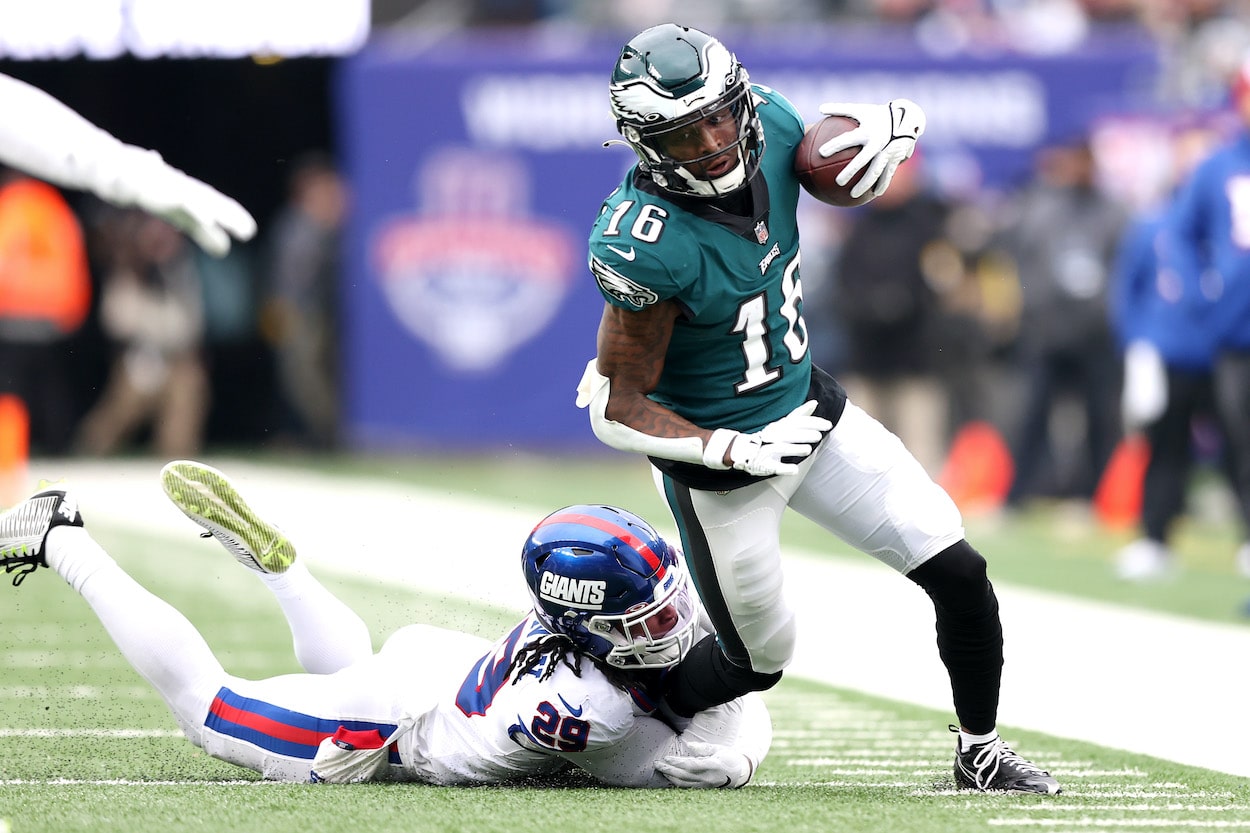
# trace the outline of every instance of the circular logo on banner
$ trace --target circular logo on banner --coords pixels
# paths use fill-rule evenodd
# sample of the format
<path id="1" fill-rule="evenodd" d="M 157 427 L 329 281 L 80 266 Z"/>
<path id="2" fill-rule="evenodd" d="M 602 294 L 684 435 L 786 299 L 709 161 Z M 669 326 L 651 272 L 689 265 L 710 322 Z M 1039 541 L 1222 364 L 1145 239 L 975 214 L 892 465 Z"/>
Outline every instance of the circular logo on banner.
<path id="1" fill-rule="evenodd" d="M 388 221 L 373 235 L 372 254 L 387 303 L 408 332 L 432 348 L 447 366 L 459 372 L 488 372 L 550 325 L 570 285 L 577 246 L 566 228 L 529 214 L 529 175 L 516 158 L 454 148 L 427 158 L 418 172 L 420 212 Z"/>

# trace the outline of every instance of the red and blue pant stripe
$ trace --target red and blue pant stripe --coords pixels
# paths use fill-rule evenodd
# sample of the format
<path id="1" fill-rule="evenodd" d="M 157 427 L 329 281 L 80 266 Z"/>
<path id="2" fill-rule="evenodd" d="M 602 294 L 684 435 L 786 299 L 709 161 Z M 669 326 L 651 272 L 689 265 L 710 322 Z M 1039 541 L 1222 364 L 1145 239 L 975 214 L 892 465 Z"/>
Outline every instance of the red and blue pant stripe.
<path id="1" fill-rule="evenodd" d="M 333 735 L 341 727 L 356 732 L 376 731 L 385 739 L 397 729 L 397 724 L 321 717 L 286 709 L 261 700 L 241 696 L 223 686 L 211 703 L 205 726 L 218 733 L 256 746 L 276 755 L 309 760 L 313 759 L 322 740 Z M 392 744 L 389 753 L 389 762 L 397 766 L 401 763 L 396 744 Z"/>

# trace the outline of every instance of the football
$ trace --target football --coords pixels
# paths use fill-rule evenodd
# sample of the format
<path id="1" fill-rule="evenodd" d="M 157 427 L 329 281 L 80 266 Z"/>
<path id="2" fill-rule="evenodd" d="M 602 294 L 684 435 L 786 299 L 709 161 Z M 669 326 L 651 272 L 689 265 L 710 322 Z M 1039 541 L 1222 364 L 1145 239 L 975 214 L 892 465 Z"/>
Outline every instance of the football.
<path id="1" fill-rule="evenodd" d="M 856 120 L 841 116 L 831 115 L 823 118 L 809 127 L 798 145 L 794 159 L 794 171 L 804 189 L 815 198 L 827 204 L 842 207 L 852 207 L 866 203 L 872 198 L 871 190 L 857 198 L 852 198 L 850 192 L 859 177 L 854 179 L 845 186 L 837 185 L 836 178 L 848 162 L 858 154 L 860 146 L 853 146 L 827 157 L 819 155 L 819 148 L 828 141 L 860 125 Z"/>

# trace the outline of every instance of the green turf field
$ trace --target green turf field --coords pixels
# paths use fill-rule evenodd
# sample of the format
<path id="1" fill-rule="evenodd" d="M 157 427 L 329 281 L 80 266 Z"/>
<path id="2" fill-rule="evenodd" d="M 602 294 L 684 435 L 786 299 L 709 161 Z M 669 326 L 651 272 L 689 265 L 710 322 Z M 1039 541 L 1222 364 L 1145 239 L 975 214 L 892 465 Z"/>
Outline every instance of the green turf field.
<path id="1" fill-rule="evenodd" d="M 993 579 L 1089 598 L 1212 620 L 1250 625 L 1242 609 L 1250 597 L 1250 582 L 1235 575 L 1233 556 L 1240 538 L 1220 485 L 1200 476 L 1193 491 L 1190 515 L 1180 522 L 1174 546 L 1182 568 L 1168 580 L 1141 584 L 1118 582 L 1113 571 L 1114 552 L 1132 538 L 1131 530 L 1106 529 L 1077 507 L 1040 505 L 1013 517 L 967 517 L 969 541 L 988 558 Z M 448 494 L 467 494 L 494 499 L 512 508 L 531 507 L 538 517 L 562 505 L 599 501 L 617 503 L 659 523 L 667 520 L 667 511 L 653 487 L 646 464 L 633 455 L 613 455 L 576 459 L 502 452 L 474 457 L 399 457 L 382 460 L 354 459 L 316 462 L 319 469 L 391 478 Z M 791 512 L 783 526 L 783 543 L 863 562 L 866 558 Z"/>
<path id="2" fill-rule="evenodd" d="M 122 660 L 80 598 L 51 573 L 41 570 L 17 589 L 0 585 L 0 831 L 300 831 L 684 831 L 968 831 L 1014 829 L 1048 831 L 1179 831 L 1250 829 L 1250 785 L 1244 779 L 1002 726 L 1006 738 L 1061 780 L 1066 792 L 1055 798 L 955 793 L 950 772 L 953 740 L 945 728 L 950 715 L 789 679 L 767 694 L 776 732 L 772 750 L 751 787 L 735 792 L 645 792 L 599 789 L 478 788 L 456 789 L 393 785 L 328 786 L 266 784 L 247 772 L 211 760 L 180 738 L 161 701 Z M 1166 587 L 1124 588 L 1109 578 L 1109 557 L 1125 534 L 1110 533 L 1065 515 L 1043 511 L 971 529 L 1001 578 L 1131 604 L 1232 621 L 1247 588 L 1231 575 L 1232 527 L 1216 523 L 1187 529 L 1182 549 L 1186 569 Z M 206 636 L 229 671 L 246 677 L 296 671 L 284 622 L 265 589 L 227 555 L 189 535 L 185 540 L 141 536 L 89 517 L 94 534 L 138 580 L 185 612 Z M 653 516 L 662 509 L 637 464 L 480 458 L 403 464 L 344 461 L 323 466 L 417 482 L 453 493 L 460 490 L 542 513 L 558 505 L 594 499 L 624 503 Z M 492 635 L 513 620 L 513 614 L 408 590 L 334 578 L 325 582 L 364 615 L 378 640 L 409 621 L 427 621 Z M 1220 720 L 1243 720 L 1243 715 L 1220 715 L 1188 725 L 1201 704 L 1181 704 L 1142 731 L 1219 731 Z M 800 523 L 787 529 L 787 539 L 814 546 L 825 539 Z"/>

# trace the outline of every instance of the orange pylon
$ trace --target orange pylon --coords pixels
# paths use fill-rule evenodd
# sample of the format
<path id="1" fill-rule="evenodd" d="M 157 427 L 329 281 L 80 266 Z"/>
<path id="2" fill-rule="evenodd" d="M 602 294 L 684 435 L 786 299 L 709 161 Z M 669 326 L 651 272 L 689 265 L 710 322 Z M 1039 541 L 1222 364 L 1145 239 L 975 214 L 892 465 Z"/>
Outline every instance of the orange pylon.
<path id="1" fill-rule="evenodd" d="M 14 505 L 25 496 L 29 453 L 29 416 L 23 400 L 14 394 L 0 394 L 0 508 Z"/>

